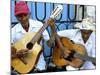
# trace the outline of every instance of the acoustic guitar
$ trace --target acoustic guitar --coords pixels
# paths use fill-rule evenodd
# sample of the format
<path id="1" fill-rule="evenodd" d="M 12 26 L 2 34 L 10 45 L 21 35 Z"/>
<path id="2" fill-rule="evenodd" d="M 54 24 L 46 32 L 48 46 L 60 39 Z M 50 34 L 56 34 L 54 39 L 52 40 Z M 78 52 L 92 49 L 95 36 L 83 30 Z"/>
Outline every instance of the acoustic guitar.
<path id="1" fill-rule="evenodd" d="M 52 14 L 48 20 L 44 23 L 42 27 L 37 33 L 31 32 L 26 34 L 22 39 L 18 41 L 13 45 L 15 49 L 16 47 L 17 51 L 17 52 L 21 50 L 22 49 L 28 49 L 29 50 L 28 53 L 24 58 L 24 62 L 25 61 L 24 63 L 21 58 L 15 58 L 11 60 L 11 65 L 17 72 L 22 73 L 27 73 L 31 71 L 33 69 L 34 69 L 38 60 L 38 58 L 42 50 L 42 48 L 37 42 L 39 39 L 42 33 L 51 22 L 51 19 L 55 19 L 61 12 L 63 8 L 62 5 L 58 5 L 54 10 L 52 13 Z"/>
<path id="2" fill-rule="evenodd" d="M 81 44 L 77 44 L 73 42 L 73 41 L 66 37 L 60 37 L 57 33 L 55 27 L 55 22 L 54 22 L 50 24 L 52 32 L 51 42 L 50 40 L 51 45 L 55 43 L 55 46 L 53 50 L 52 59 L 54 64 L 59 67 L 70 65 L 76 68 L 78 68 L 82 66 L 85 61 L 90 61 L 94 63 L 95 65 L 96 63 L 96 58 L 95 58 L 88 56 L 85 46 L 84 46 Z"/>
<path id="3" fill-rule="evenodd" d="M 77 68 L 81 67 L 84 63 L 86 61 L 90 61 L 95 64 L 96 64 L 96 59 L 92 57 L 88 56 L 87 51 L 86 53 L 86 48 L 81 44 L 77 44 L 72 42 L 69 38 L 63 37 L 59 37 L 60 41 L 62 45 L 63 46 L 59 46 L 59 45 L 57 42 L 56 45 L 53 51 L 53 62 L 56 66 L 61 67 L 67 65 L 65 66 L 70 65 L 76 68 Z M 65 54 L 62 54 L 62 50 L 64 53 Z"/>

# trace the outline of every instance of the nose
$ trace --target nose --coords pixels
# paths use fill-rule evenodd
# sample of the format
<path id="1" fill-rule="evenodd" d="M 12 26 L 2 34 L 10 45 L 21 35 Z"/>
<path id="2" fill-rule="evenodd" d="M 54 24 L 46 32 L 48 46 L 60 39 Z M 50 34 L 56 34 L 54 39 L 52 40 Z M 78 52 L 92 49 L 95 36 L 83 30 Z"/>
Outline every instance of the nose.
<path id="1" fill-rule="evenodd" d="M 21 15 L 20 18 L 22 20 L 24 20 L 25 15 Z"/>

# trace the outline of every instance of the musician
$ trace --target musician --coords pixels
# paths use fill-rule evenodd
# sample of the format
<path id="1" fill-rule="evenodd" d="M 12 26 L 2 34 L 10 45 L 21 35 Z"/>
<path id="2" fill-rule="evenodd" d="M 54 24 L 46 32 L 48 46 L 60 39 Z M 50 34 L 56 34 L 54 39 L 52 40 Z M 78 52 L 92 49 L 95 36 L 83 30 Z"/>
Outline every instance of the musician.
<path id="1" fill-rule="evenodd" d="M 29 9 L 27 4 L 23 1 L 20 1 L 16 3 L 15 7 L 15 11 L 14 12 L 17 19 L 19 23 L 14 26 L 11 31 L 11 43 L 14 44 L 15 43 L 22 38 L 23 38 L 24 35 L 29 32 L 38 32 L 39 30 L 43 25 L 44 24 L 39 21 L 34 20 L 30 19 L 31 13 Z M 35 70 L 37 70 L 41 71 L 45 70 L 46 63 L 44 59 L 43 52 L 42 52 L 40 56 L 37 64 L 35 68 Z M 49 36 L 47 31 L 45 30 L 42 34 L 43 38 L 45 41 L 49 40 Z M 13 54 L 17 54 L 15 53 L 17 52 L 12 50 L 12 58 L 17 56 L 13 56 Z M 13 47 L 12 45 L 12 49 L 15 49 Z"/>
<path id="2" fill-rule="evenodd" d="M 88 56 L 95 57 L 96 56 L 95 53 L 96 55 L 95 51 L 96 53 L 95 43 L 96 45 L 95 40 L 96 42 L 95 36 L 96 38 L 95 33 L 95 20 L 92 18 L 87 18 L 83 19 L 84 20 L 80 23 L 76 23 L 74 26 L 75 29 L 71 29 L 60 31 L 59 30 L 58 35 L 65 37 L 67 37 L 73 41 L 73 42 L 78 43 L 84 45 L 87 51 L 88 55 Z M 85 62 L 81 68 L 79 69 L 95 69 L 95 64 L 89 61 L 85 61 Z M 75 68 L 71 66 L 67 66 L 66 69 L 69 70 L 77 70 L 80 68 Z"/>

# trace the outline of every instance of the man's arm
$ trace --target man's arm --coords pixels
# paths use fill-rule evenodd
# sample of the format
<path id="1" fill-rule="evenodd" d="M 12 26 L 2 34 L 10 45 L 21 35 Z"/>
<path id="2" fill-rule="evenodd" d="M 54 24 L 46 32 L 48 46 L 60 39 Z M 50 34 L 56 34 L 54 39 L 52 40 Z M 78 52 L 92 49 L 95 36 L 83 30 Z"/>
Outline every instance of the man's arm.
<path id="1" fill-rule="evenodd" d="M 51 34 L 50 38 L 47 42 L 47 45 L 50 47 L 54 46 L 55 42 L 56 32 L 55 24 L 55 20 L 53 19 L 51 19 L 47 22 L 49 22 L 51 29 Z"/>

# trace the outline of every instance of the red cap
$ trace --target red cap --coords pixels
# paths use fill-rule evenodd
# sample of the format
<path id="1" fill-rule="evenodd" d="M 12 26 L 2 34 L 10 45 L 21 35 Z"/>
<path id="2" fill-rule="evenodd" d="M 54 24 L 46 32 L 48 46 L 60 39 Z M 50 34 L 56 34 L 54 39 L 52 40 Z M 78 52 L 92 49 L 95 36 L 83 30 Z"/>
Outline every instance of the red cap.
<path id="1" fill-rule="evenodd" d="M 26 14 L 30 12 L 28 6 L 24 1 L 19 1 L 21 2 L 16 3 L 15 8 L 15 16 L 19 15 L 20 14 L 25 13 Z"/>

